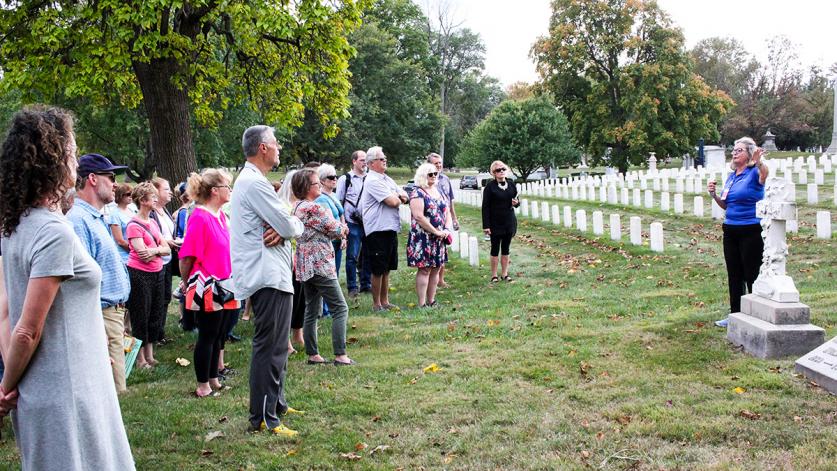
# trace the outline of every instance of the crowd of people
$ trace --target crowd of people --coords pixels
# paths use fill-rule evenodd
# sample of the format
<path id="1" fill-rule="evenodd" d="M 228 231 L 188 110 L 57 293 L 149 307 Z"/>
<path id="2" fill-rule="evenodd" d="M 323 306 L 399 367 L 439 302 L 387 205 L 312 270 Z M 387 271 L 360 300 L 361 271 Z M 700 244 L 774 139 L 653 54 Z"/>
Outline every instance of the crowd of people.
<path id="1" fill-rule="evenodd" d="M 437 307 L 436 288 L 444 285 L 443 270 L 453 230 L 458 229 L 450 180 L 442 174 L 442 157 L 431 153 L 415 173 L 416 188 L 408 194 L 387 173 L 387 158 L 380 146 L 351 154 L 351 171 L 339 176 L 333 165 L 312 163 L 287 174 L 282 182 L 269 182 L 268 173 L 278 165 L 281 148 L 271 127 L 260 125 L 244 130 L 242 147 L 246 162 L 236 179 L 224 169 L 204 169 L 177 185 L 178 210 L 173 214 L 166 208 L 173 197 L 170 182 L 159 177 L 132 185 L 118 177 L 127 168 L 98 153 L 77 156 L 72 114 L 59 108 L 34 106 L 15 114 L 0 155 L 0 219 L 2 230 L 0 285 L 0 355 L 6 364 L 0 385 L 0 420 L 10 412 L 24 469 L 62 468 L 67 469 L 134 469 L 133 460 L 119 409 L 118 394 L 126 392 L 125 338 L 129 335 L 140 344 L 134 369 L 152 369 L 158 364 L 154 347 L 166 342 L 167 313 L 171 299 L 178 299 L 181 328 L 197 333 L 193 356 L 197 398 L 219 395 L 229 369 L 224 366 L 223 349 L 245 307 L 252 314 L 253 332 L 249 383 L 251 428 L 289 437 L 298 434 L 281 423 L 283 415 L 298 412 L 288 405 L 284 392 L 286 364 L 296 345 L 305 350 L 308 365 L 356 366 L 345 347 L 349 305 L 338 280 L 339 268 L 345 266 L 348 298 L 369 292 L 373 312 L 399 311 L 389 298 L 389 275 L 398 268 L 399 206 L 408 204 L 413 218 L 406 241 L 408 266 L 416 268 L 416 292 L 419 308 Z M 332 359 L 321 355 L 317 335 L 319 321 L 331 317 Z"/>

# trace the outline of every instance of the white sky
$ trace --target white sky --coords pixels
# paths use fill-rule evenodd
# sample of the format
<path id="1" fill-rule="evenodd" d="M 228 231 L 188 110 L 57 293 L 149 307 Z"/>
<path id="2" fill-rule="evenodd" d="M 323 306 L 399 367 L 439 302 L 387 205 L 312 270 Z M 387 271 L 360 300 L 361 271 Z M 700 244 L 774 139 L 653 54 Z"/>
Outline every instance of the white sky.
<path id="1" fill-rule="evenodd" d="M 825 69 L 837 61 L 837 23 L 837 0 L 657 0 L 660 7 L 668 13 L 675 24 L 683 29 L 688 49 L 702 39 L 715 36 L 731 36 L 741 41 L 746 49 L 761 61 L 766 60 L 766 40 L 773 36 L 783 34 L 796 44 L 803 70 L 815 64 Z M 529 50 L 537 38 L 547 34 L 551 10 L 549 0 L 447 0 L 455 17 L 467 27 L 479 33 L 486 46 L 486 70 L 489 75 L 496 77 L 506 86 L 517 81 L 533 82 L 537 80 L 534 63 L 529 59 Z M 427 6 L 426 0 L 415 0 L 420 4 Z"/>

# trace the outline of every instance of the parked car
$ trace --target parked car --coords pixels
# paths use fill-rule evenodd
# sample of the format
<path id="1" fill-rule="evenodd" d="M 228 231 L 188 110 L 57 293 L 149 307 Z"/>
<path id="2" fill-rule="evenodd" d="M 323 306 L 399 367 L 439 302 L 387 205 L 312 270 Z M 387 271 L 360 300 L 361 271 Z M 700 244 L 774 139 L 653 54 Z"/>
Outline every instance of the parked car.
<path id="1" fill-rule="evenodd" d="M 477 177 L 481 187 L 485 187 L 488 182 L 494 180 L 494 177 L 489 173 L 480 173 Z M 514 182 L 516 178 L 512 175 L 507 175 L 506 180 Z"/>
<path id="2" fill-rule="evenodd" d="M 410 180 L 405 184 L 404 184 L 402 188 L 403 188 L 405 192 L 409 195 L 416 187 L 414 180 Z"/>
<path id="3" fill-rule="evenodd" d="M 459 186 L 460 189 L 479 189 L 479 188 L 476 176 L 466 175 L 461 178 Z"/>

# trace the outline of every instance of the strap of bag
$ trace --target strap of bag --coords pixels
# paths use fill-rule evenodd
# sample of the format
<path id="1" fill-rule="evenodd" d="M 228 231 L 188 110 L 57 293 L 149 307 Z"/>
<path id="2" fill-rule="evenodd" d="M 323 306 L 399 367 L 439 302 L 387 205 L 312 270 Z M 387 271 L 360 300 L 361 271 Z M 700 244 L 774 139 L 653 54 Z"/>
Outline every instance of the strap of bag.
<path id="1" fill-rule="evenodd" d="M 158 248 L 160 244 L 160 243 L 155 237 L 153 233 L 150 230 L 150 228 L 139 222 L 135 220 L 130 220 L 126 226 L 126 227 L 131 224 L 135 224 L 142 228 L 144 231 L 150 235 L 152 239 L 155 243 Z"/>

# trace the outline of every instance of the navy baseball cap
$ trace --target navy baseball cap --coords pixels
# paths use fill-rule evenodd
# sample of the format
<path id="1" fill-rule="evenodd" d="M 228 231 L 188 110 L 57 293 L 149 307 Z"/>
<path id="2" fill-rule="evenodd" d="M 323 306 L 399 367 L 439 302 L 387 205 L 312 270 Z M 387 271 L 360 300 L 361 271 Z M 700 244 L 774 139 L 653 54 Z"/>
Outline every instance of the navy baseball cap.
<path id="1" fill-rule="evenodd" d="M 109 159 L 99 154 L 86 154 L 80 157 L 77 173 L 80 176 L 85 176 L 92 173 L 96 174 L 101 173 L 114 173 L 129 168 L 125 166 L 114 165 Z"/>

